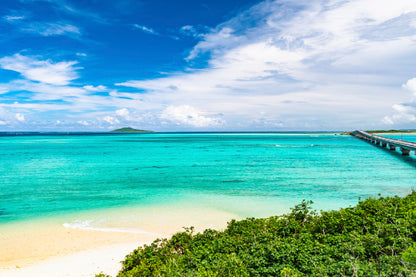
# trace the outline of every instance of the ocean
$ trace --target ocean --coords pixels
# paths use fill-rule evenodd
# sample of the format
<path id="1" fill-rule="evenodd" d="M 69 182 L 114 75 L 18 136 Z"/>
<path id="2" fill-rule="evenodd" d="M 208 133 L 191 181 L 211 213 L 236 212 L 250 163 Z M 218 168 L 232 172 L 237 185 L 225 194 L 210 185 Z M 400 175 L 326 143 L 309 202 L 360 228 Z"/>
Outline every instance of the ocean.
<path id="1" fill-rule="evenodd" d="M 355 205 L 361 198 L 409 194 L 416 183 L 416 160 L 414 156 L 404 157 L 397 153 L 377 147 L 354 137 L 330 133 L 151 133 L 147 134 L 116 134 L 72 135 L 44 134 L 13 136 L 0 136 L 0 226 L 37 219 L 64 218 L 64 226 L 70 228 L 106 228 L 110 231 L 129 230 L 128 217 L 116 227 L 98 219 L 101 214 L 117 211 L 124 214 L 130 211 L 164 211 L 185 209 L 197 211 L 214 210 L 227 212 L 239 218 L 252 217 L 263 217 L 285 213 L 304 199 L 314 201 L 313 208 L 317 210 L 328 210 Z M 416 136 L 406 135 L 405 140 L 416 141 Z M 84 214 L 83 220 L 78 219 L 77 214 Z M 141 232 L 145 228 L 130 230 Z M 388 137 L 400 138 L 400 134 Z"/>

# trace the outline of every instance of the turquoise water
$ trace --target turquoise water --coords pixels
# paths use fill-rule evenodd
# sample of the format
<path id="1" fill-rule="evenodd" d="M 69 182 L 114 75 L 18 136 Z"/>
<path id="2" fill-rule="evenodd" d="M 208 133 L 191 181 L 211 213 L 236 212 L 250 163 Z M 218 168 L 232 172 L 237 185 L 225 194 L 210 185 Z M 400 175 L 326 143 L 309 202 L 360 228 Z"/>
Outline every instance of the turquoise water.
<path id="1" fill-rule="evenodd" d="M 416 135 L 411 133 L 404 133 L 403 135 L 397 134 L 383 134 L 382 136 L 395 139 L 408 141 L 411 142 L 416 142 Z"/>
<path id="2" fill-rule="evenodd" d="M 330 134 L 142 134 L 130 135 L 18 136 L 0 137 L 0 223 L 7 223 L 12 221 L 42 218 L 76 212 L 119 207 L 155 207 L 181 203 L 208 207 L 231 212 L 243 217 L 273 215 L 298 203 L 303 199 L 313 200 L 315 209 L 333 209 L 356 204 L 359 198 L 381 195 L 406 195 L 416 185 L 416 163 L 414 157 L 402 157 L 399 152 L 393 153 L 353 137 Z M 416 136 L 405 136 L 411 140 L 416 141 Z"/>

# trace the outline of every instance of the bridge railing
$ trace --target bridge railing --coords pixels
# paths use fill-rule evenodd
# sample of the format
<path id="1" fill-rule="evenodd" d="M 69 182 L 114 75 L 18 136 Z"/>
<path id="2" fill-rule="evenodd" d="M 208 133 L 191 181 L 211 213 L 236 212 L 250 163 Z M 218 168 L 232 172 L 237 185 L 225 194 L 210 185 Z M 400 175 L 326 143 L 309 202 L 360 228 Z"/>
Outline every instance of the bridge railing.
<path id="1" fill-rule="evenodd" d="M 352 135 L 365 140 L 370 141 L 377 144 L 381 144 L 381 146 L 385 147 L 389 146 L 390 150 L 396 150 L 396 147 L 399 147 L 403 155 L 409 155 L 410 150 L 411 151 L 415 151 L 416 153 L 416 143 L 412 142 L 394 139 L 384 137 L 368 133 L 364 131 L 360 130 L 355 131 L 350 134 Z"/>

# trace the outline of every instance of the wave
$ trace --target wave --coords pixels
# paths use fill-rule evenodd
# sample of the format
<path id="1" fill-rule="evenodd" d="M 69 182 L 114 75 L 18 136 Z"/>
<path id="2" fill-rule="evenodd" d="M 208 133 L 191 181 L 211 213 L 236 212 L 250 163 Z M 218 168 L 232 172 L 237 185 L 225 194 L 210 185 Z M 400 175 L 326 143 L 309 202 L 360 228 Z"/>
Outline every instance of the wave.
<path id="1" fill-rule="evenodd" d="M 325 145 L 313 145 L 315 144 L 307 145 L 279 145 L 277 144 L 273 146 L 277 147 L 292 148 L 308 147 L 312 147 L 323 146 Z"/>
<path id="2" fill-rule="evenodd" d="M 278 147 L 293 148 L 297 148 L 304 147 L 302 148 L 309 147 L 322 147 L 326 148 L 333 147 L 343 147 L 339 145 L 317 145 L 313 144 L 303 145 L 281 145 L 277 144 L 275 145 L 274 146 L 274 147 Z"/>
<path id="3" fill-rule="evenodd" d="M 99 231 L 106 232 L 115 232 L 128 233 L 149 234 L 155 234 L 144 230 L 133 228 L 124 228 L 120 227 L 116 228 L 112 227 L 103 227 L 93 226 L 94 221 L 92 220 L 86 220 L 84 221 L 76 221 L 69 223 L 63 223 L 63 227 L 67 228 L 85 230 Z"/>

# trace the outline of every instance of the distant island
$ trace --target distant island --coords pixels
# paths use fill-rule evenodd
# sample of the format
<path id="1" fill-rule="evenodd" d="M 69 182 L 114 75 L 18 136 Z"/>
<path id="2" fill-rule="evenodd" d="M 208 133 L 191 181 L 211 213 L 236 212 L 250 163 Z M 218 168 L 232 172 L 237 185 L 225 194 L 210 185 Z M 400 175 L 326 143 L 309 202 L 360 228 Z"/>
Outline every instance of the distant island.
<path id="1" fill-rule="evenodd" d="M 122 128 L 110 131 L 110 132 L 115 133 L 152 133 L 153 131 L 146 130 L 142 130 L 136 129 L 129 127 L 125 127 L 123 128 Z"/>
<path id="2" fill-rule="evenodd" d="M 416 130 L 397 130 L 391 129 L 393 130 L 373 130 L 365 131 L 368 133 L 415 133 L 416 131 Z"/>

